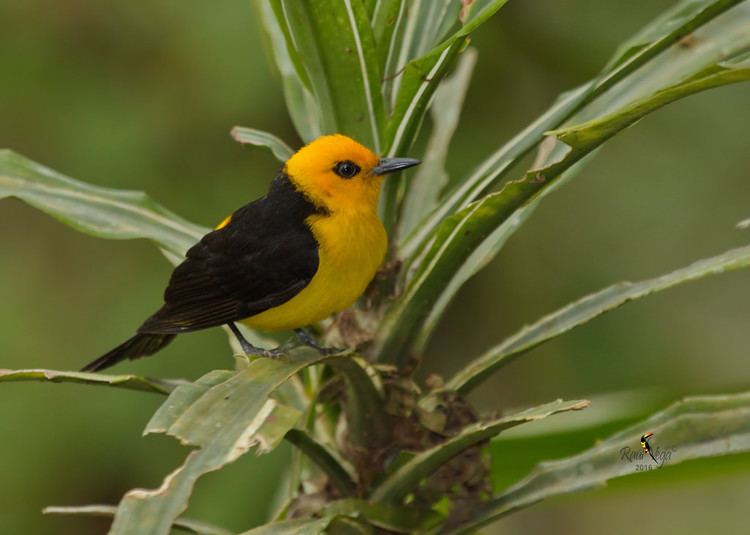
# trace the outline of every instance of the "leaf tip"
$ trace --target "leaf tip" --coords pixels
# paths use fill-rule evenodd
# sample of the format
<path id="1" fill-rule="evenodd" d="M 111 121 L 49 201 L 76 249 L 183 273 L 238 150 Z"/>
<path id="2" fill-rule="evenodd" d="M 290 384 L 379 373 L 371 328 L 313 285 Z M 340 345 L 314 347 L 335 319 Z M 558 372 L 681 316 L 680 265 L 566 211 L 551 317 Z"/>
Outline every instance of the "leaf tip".
<path id="1" fill-rule="evenodd" d="M 573 410 L 582 410 L 588 408 L 591 404 L 590 400 L 579 400 L 572 405 L 571 405 L 570 409 Z"/>

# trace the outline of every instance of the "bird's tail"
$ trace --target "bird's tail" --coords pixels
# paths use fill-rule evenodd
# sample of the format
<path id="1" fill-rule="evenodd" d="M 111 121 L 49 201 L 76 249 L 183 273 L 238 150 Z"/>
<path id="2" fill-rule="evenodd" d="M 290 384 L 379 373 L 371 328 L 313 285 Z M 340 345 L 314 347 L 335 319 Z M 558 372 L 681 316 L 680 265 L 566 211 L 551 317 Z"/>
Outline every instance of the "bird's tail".
<path id="1" fill-rule="evenodd" d="M 88 372 L 98 371 L 109 367 L 125 359 L 135 359 L 153 354 L 160 350 L 167 345 L 175 338 L 176 334 L 165 334 L 137 333 L 137 334 L 95 360 L 83 367 L 81 371 Z"/>

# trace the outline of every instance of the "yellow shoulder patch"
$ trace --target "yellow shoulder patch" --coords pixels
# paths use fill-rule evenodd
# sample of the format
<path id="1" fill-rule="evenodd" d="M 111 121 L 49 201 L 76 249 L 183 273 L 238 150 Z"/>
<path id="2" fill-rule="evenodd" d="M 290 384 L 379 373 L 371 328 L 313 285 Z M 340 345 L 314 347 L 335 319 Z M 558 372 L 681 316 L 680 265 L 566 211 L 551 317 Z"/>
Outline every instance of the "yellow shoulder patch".
<path id="1" fill-rule="evenodd" d="M 219 230 L 227 226 L 230 222 L 232 218 L 231 214 L 224 219 L 216 226 L 214 230 Z"/>

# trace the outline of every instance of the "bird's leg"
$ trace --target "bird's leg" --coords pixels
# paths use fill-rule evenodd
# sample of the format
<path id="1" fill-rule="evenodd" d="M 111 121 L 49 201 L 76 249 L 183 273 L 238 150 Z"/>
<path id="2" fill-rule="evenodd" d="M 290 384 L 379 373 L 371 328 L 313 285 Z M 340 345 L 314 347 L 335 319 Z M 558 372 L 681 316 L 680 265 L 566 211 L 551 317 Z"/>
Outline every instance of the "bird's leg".
<path id="1" fill-rule="evenodd" d="M 294 332 L 301 343 L 310 347 L 320 352 L 321 354 L 326 355 L 333 354 L 341 351 L 341 349 L 332 347 L 327 347 L 323 346 L 317 342 L 307 330 L 301 328 L 299 329 L 294 329 Z"/>
<path id="2" fill-rule="evenodd" d="M 266 349 L 257 347 L 246 340 L 234 322 L 229 322 L 227 325 L 235 336 L 246 355 L 252 355 L 261 356 L 269 358 L 278 358 L 284 355 L 284 352 L 278 348 L 274 349 Z"/>

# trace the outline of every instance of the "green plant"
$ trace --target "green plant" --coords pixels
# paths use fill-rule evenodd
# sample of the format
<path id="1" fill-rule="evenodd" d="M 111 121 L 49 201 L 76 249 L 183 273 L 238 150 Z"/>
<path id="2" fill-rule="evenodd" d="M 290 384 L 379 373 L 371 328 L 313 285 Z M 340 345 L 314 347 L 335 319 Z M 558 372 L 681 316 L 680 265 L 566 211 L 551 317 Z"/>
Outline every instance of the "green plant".
<path id="1" fill-rule="evenodd" d="M 114 514 L 113 533 L 167 533 L 172 524 L 201 533 L 224 532 L 180 518 L 197 477 L 223 467 L 252 448 L 263 454 L 285 439 L 296 447 L 289 501 L 274 521 L 256 532 L 389 531 L 462 533 L 545 497 L 598 484 L 634 470 L 615 454 L 647 428 L 678 448 L 673 463 L 693 457 L 748 450 L 748 395 L 688 399 L 570 459 L 541 465 L 532 475 L 494 497 L 482 446 L 505 429 L 560 412 L 585 408 L 586 401 L 555 402 L 509 415 L 478 417 L 462 398 L 478 383 L 524 352 L 626 302 L 698 278 L 750 265 L 750 247 L 735 249 L 654 279 L 611 286 L 549 315 L 476 358 L 444 384 L 432 380 L 424 393 L 411 378 L 416 365 L 430 366 L 423 351 L 447 304 L 466 280 L 492 259 L 545 195 L 570 179 L 593 151 L 612 136 L 659 107 L 696 92 L 750 78 L 750 6 L 747 1 L 683 1 L 624 45 L 597 78 L 564 95 L 530 126 L 483 161 L 468 176 L 449 182 L 443 165 L 475 58 L 467 36 L 506 3 L 498 0 L 416 2 L 350 0 L 278 1 L 255 2 L 283 81 L 289 112 L 300 134 L 306 141 L 324 132 L 342 131 L 385 154 L 410 154 L 428 110 L 432 126 L 426 141 L 425 165 L 407 179 L 388 183 L 381 210 L 394 244 L 389 262 L 363 302 L 326 328 L 328 341 L 361 349 L 324 358 L 304 349 L 293 350 L 285 362 L 237 358 L 237 370 L 217 370 L 192 383 L 42 370 L 3 371 L 1 380 L 79 381 L 170 394 L 147 427 L 147 432 L 166 433 L 195 448 L 159 490 L 129 492 L 117 508 L 92 507 L 49 510 L 87 514 Z M 168 212 L 142 194 L 96 188 L 74 181 L 6 150 L 0 154 L 0 195 L 18 197 L 83 231 L 106 238 L 149 238 L 174 262 L 204 230 Z M 240 127 L 232 132 L 238 141 L 267 147 L 281 161 L 292 152 L 281 140 L 263 132 Z M 525 156 L 536 149 L 533 168 L 514 176 Z M 303 478 L 308 490 L 303 498 L 296 493 Z"/>

